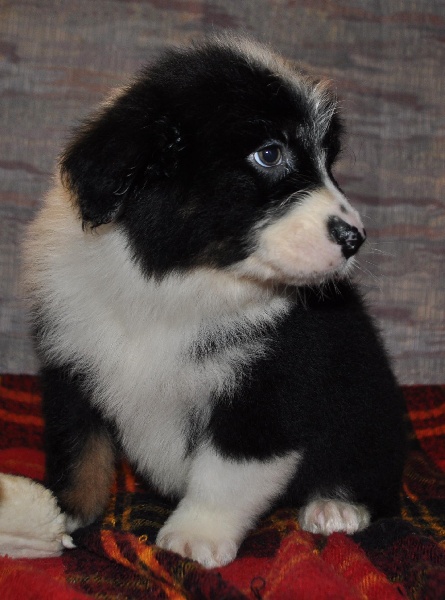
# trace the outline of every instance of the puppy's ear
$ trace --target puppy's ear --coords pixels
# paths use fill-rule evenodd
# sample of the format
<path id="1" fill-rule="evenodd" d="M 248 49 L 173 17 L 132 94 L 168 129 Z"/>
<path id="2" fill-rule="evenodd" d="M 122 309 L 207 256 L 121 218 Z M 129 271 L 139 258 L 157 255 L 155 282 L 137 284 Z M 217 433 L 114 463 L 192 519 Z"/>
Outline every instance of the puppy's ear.
<path id="1" fill-rule="evenodd" d="M 61 157 L 60 166 L 63 183 L 69 190 L 78 206 L 83 226 L 95 227 L 116 220 L 124 211 L 130 196 L 143 189 L 147 189 L 156 178 L 170 176 L 176 167 L 177 155 L 181 145 L 181 140 L 178 128 L 172 125 L 170 119 L 165 115 L 157 117 L 148 111 L 128 110 L 124 103 L 120 102 L 103 110 L 98 116 L 84 123 Z"/>

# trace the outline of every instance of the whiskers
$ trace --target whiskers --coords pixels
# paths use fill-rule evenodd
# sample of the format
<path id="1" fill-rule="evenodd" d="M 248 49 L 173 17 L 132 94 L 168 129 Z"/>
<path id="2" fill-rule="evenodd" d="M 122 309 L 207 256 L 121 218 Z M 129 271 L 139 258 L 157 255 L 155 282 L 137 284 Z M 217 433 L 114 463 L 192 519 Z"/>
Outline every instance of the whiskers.
<path id="1" fill-rule="evenodd" d="M 374 287 L 377 283 L 380 290 L 382 287 L 382 280 L 384 276 L 380 272 L 376 274 L 377 265 L 367 260 L 361 259 L 360 263 L 356 260 L 353 266 L 354 270 L 359 271 L 361 276 L 360 279 L 360 284 L 366 287 Z M 372 267 L 370 268 L 365 266 L 363 263 L 366 263 Z M 348 273 L 348 277 L 351 278 L 351 273 L 352 272 Z M 370 280 L 372 280 L 373 285 L 371 286 Z"/>
<path id="2" fill-rule="evenodd" d="M 377 254 L 388 257 L 395 258 L 397 253 L 390 251 L 392 245 L 396 242 L 389 240 L 387 241 L 381 241 L 377 242 L 373 241 L 367 241 L 366 246 L 365 245 L 366 251 L 370 254 Z M 387 248 L 383 250 L 380 246 L 383 244 L 388 244 Z"/>
<path id="3" fill-rule="evenodd" d="M 351 261 L 351 265 L 348 271 L 347 275 L 351 277 L 352 272 L 359 272 L 360 278 L 360 284 L 366 287 L 373 287 L 377 286 L 380 291 L 385 276 L 382 272 L 382 258 L 394 259 L 395 253 L 390 251 L 390 249 L 384 249 L 380 248 L 380 242 L 367 242 L 365 247 L 361 251 L 358 256 Z"/>

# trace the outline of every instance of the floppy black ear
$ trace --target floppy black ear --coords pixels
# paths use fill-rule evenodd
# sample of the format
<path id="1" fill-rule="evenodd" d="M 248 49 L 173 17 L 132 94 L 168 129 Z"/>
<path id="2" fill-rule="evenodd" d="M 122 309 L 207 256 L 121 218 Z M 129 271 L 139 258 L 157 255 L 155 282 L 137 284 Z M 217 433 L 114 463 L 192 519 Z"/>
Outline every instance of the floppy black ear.
<path id="1" fill-rule="evenodd" d="M 171 173 L 176 164 L 176 154 L 180 144 L 180 137 L 177 127 L 173 126 L 165 115 L 156 118 L 153 112 L 137 110 L 133 105 L 130 109 L 122 100 L 113 106 L 108 107 L 96 117 L 84 123 L 61 157 L 60 166 L 64 185 L 73 193 L 75 200 L 78 204 L 83 224 L 95 227 L 115 220 L 124 212 L 128 198 L 142 187 L 146 187 L 154 177 L 161 177 Z"/>

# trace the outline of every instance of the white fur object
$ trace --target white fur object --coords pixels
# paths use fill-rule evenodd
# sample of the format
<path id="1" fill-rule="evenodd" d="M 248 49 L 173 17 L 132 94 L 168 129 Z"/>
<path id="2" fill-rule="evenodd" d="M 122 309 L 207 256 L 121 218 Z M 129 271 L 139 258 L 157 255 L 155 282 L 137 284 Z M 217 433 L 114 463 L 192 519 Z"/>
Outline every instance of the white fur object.
<path id="1" fill-rule="evenodd" d="M 42 485 L 28 478 L 6 474 L 0 474 L 0 555 L 16 558 L 39 558 L 60 556 L 64 548 L 75 548 L 72 539 L 66 532 L 66 517 L 58 506 L 55 498 L 49 490 Z"/>

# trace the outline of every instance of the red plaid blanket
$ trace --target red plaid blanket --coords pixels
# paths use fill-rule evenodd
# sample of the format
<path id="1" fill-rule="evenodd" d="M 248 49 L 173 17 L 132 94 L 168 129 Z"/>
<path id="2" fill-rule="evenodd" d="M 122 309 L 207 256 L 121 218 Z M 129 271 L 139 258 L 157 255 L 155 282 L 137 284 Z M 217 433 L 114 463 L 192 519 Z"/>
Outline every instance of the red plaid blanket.
<path id="1" fill-rule="evenodd" d="M 411 598 L 416 600 L 445 598 L 445 386 L 414 386 L 404 388 L 412 430 L 410 454 L 405 473 L 402 518 L 380 521 L 357 535 L 332 534 L 329 538 L 300 531 L 294 509 L 282 510 L 262 520 L 243 543 L 236 561 L 226 567 L 208 571 L 194 562 L 157 548 L 153 544 L 157 531 L 173 508 L 136 479 L 127 463 L 118 464 L 111 502 L 102 523 L 81 530 L 74 536 L 78 549 L 67 551 L 60 558 L 31 560 L 0 558 L 0 596 L 1 600 L 78 599 L 95 598 L 119 600 L 146 598 L 161 599 L 308 599 L 377 600 Z M 42 424 L 38 378 L 0 375 L 0 471 L 29 476 L 39 480 L 43 478 Z"/>

